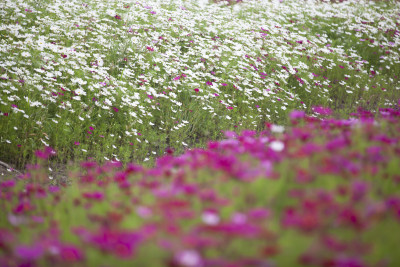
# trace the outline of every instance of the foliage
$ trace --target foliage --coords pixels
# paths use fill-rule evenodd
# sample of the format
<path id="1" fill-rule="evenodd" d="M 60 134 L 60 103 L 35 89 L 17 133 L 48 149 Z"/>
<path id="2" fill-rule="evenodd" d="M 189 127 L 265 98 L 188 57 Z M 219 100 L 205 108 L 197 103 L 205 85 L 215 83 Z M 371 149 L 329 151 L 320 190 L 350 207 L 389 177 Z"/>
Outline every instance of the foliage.
<path id="1" fill-rule="evenodd" d="M 399 266 L 400 260 L 396 247 L 400 225 L 400 196 L 398 188 L 400 180 L 400 109 L 381 108 L 377 115 L 361 109 L 348 120 L 330 118 L 331 109 L 316 107 L 312 109 L 317 117 L 306 116 L 303 110 L 290 112 L 291 127 L 285 129 L 281 126 L 267 124 L 265 130 L 258 134 L 254 131 L 246 130 L 239 135 L 231 131 L 225 132 L 226 139 L 216 142 L 209 142 L 207 148 L 190 150 L 179 156 L 167 155 L 158 159 L 154 169 L 132 164 L 123 167 L 120 162 L 109 162 L 103 165 L 92 162 L 82 162 L 80 171 L 70 173 L 69 185 L 47 178 L 46 163 L 56 152 L 48 147 L 35 153 L 41 160 L 41 165 L 32 166 L 29 172 L 18 180 L 9 180 L 0 182 L 0 266 L 7 266 L 109 266 L 219 266 L 337 266 Z"/>
<path id="2" fill-rule="evenodd" d="M 301 1 L 245 1 L 232 5 L 207 3 L 195 0 L 178 4 L 172 1 L 151 0 L 146 3 L 122 1 L 90 1 L 86 3 L 77 0 L 17 1 L 0 1 L 0 160 L 23 167 L 32 160 L 34 151 L 45 145 L 55 148 L 58 154 L 57 160 L 62 162 L 92 159 L 96 161 L 118 160 L 122 162 L 151 162 L 170 147 L 181 153 L 187 147 L 204 147 L 207 141 L 221 139 L 221 130 L 261 130 L 265 121 L 285 126 L 288 111 L 301 108 L 310 114 L 313 105 L 331 106 L 342 117 L 360 106 L 371 110 L 394 105 L 399 96 L 399 59 L 398 2 L 379 3 L 360 1 L 347 1 L 340 3 Z"/>

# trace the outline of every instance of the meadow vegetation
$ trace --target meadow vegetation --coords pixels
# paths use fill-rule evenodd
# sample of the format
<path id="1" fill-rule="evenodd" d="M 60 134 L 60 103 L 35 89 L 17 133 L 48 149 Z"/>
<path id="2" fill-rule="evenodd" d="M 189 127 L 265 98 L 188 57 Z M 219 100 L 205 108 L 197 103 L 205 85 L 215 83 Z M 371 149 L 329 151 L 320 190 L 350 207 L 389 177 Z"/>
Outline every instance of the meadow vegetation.
<path id="1" fill-rule="evenodd" d="M 130 163 L 125 167 L 119 162 L 109 162 L 102 165 L 92 161 L 82 162 L 80 170 L 70 173 L 68 183 L 49 179 L 46 161 L 56 153 L 50 147 L 36 152 L 41 164 L 31 166 L 28 172 L 18 180 L 13 179 L 0 182 L 1 209 L 0 220 L 0 266 L 131 266 L 220 267 L 319 266 L 398 266 L 400 262 L 397 245 L 400 228 L 400 195 L 398 190 L 400 181 L 400 109 L 381 109 L 377 115 L 362 109 L 347 120 L 328 117 L 330 109 L 316 108 L 322 119 L 306 116 L 303 111 L 292 111 L 289 116 L 292 125 L 285 131 L 280 127 L 272 125 L 260 133 L 246 129 L 239 135 L 232 131 L 225 131 L 225 140 L 209 142 L 206 149 L 189 150 L 180 156 L 166 155 L 158 159 L 153 169 Z"/>
<path id="2" fill-rule="evenodd" d="M 31 161 L 34 151 L 45 145 L 57 150 L 59 161 L 93 159 L 97 161 L 146 162 L 164 154 L 167 148 L 173 148 L 179 153 L 190 147 L 203 147 L 208 140 L 216 140 L 222 137 L 221 130 L 263 129 L 265 121 L 285 126 L 289 110 L 300 109 L 311 113 L 311 107 L 317 105 L 331 107 L 342 117 L 360 106 L 371 110 L 393 106 L 399 97 L 399 2 L 364 2 L 347 1 L 340 3 L 289 1 L 246 1 L 228 6 L 225 1 L 210 5 L 205 1 L 153 1 L 145 2 L 93 1 L 1 1 L 0 50 L 0 159 L 22 168 Z"/>
<path id="3" fill-rule="evenodd" d="M 23 174 L 0 177 L 0 266 L 154 266 L 185 267 L 264 267 L 283 266 L 370 267 L 400 266 L 397 234 L 400 230 L 400 50 L 400 3 L 393 1 L 313 1 L 277 0 L 210 1 L 182 0 L 116 1 L 2 0 L 0 7 L 0 164 L 16 166 Z M 63 177 L 53 175 L 53 166 L 63 166 Z"/>

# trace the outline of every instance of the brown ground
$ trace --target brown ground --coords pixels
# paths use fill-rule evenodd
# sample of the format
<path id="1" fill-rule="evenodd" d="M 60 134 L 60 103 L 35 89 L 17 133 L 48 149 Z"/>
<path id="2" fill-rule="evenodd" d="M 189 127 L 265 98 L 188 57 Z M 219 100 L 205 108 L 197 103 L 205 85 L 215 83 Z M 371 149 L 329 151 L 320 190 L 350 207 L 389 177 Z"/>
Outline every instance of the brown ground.
<path id="1" fill-rule="evenodd" d="M 0 181 L 5 180 L 3 179 L 11 177 L 15 178 L 17 177 L 22 173 L 19 171 L 14 169 L 12 165 L 5 163 L 1 161 L 0 162 Z"/>

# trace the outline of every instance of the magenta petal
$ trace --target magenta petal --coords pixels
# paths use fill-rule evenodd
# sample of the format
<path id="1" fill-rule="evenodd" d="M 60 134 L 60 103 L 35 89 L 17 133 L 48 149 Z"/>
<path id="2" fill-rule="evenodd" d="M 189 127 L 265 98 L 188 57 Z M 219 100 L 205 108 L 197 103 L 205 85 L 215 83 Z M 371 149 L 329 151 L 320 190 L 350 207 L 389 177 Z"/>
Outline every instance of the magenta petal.
<path id="1" fill-rule="evenodd" d="M 42 247 L 43 246 L 37 245 L 30 246 L 24 245 L 19 245 L 21 246 L 17 246 L 15 250 L 15 254 L 22 259 L 27 260 L 34 260 L 38 259 L 43 255 L 44 251 Z"/>

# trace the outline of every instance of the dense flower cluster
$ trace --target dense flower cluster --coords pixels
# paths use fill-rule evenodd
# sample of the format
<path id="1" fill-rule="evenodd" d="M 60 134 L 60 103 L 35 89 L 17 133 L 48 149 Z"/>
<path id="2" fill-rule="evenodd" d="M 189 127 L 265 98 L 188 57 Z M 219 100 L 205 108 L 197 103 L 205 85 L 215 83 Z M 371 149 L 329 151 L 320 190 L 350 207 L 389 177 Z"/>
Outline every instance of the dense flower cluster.
<path id="1" fill-rule="evenodd" d="M 321 113 L 321 118 L 310 117 L 301 111 L 290 112 L 291 128 L 267 123 L 263 132 L 245 130 L 240 135 L 230 131 L 225 132 L 226 139 L 209 143 L 207 148 L 190 150 L 179 156 L 173 156 L 172 151 L 158 159 L 154 169 L 132 164 L 123 167 L 121 163 L 114 161 L 101 165 L 94 162 L 82 162 L 81 171 L 69 174 L 69 185 L 50 183 L 44 168 L 32 166 L 30 172 L 17 180 L 6 180 L 0 182 L 0 266 L 7 266 L 118 266 L 235 267 L 244 266 L 398 266 L 400 262 L 397 252 L 398 232 L 400 228 L 400 109 L 382 108 L 377 115 L 361 109 L 349 119 L 335 119 L 328 116 L 331 110 L 316 106 L 315 111 Z M 55 151 L 47 148 L 37 153 L 40 158 L 51 157 Z"/>
<path id="2" fill-rule="evenodd" d="M 119 1 L 93 1 L 61 0 L 41 1 L 6 0 L 0 2 L 0 149 L 5 153 L 0 157 L 8 162 L 15 161 L 22 165 L 28 161 L 33 151 L 44 145 L 53 147 L 64 157 L 143 161 L 162 154 L 166 146 L 179 148 L 196 145 L 209 139 L 216 139 L 221 129 L 261 129 L 265 121 L 283 122 L 291 109 L 306 109 L 314 105 L 331 105 L 337 108 L 362 105 L 391 106 L 399 93 L 399 2 L 347 1 L 335 4 L 319 1 L 221 1 L 217 4 L 209 4 L 205 1 L 173 1 L 155 0 L 126 3 Z M 222 7 L 233 2 L 241 3 Z"/>

